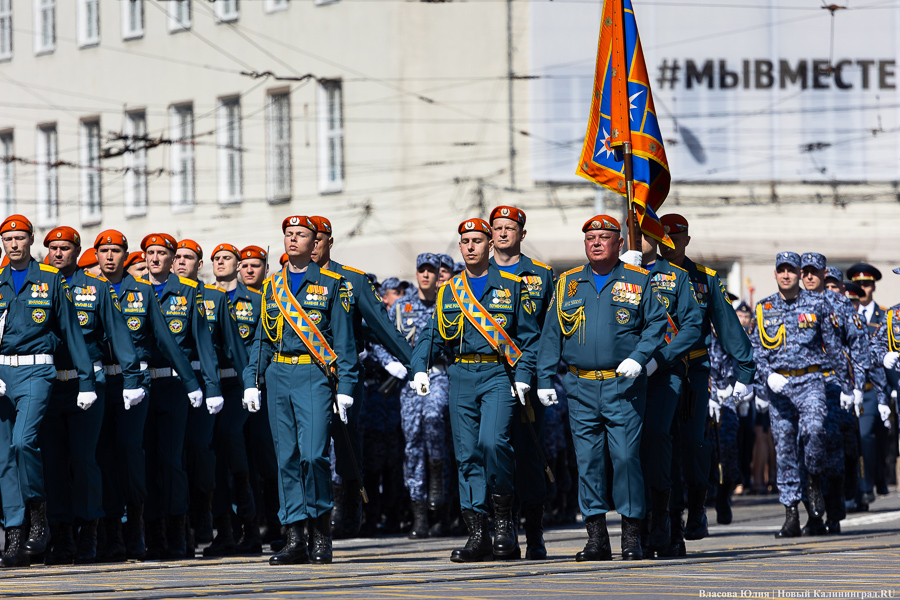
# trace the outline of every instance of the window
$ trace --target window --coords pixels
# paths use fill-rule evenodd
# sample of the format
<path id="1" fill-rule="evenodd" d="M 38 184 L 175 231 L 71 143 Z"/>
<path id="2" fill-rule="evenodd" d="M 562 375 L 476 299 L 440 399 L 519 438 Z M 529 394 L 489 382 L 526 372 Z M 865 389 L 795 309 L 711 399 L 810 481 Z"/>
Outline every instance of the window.
<path id="1" fill-rule="evenodd" d="M 122 31 L 123 39 L 134 39 L 142 37 L 144 32 L 144 11 L 143 0 L 122 0 Z"/>
<path id="2" fill-rule="evenodd" d="M 148 197 L 147 168 L 147 154 L 145 138 L 147 134 L 146 115 L 144 111 L 134 111 L 126 114 L 125 125 L 125 133 L 128 137 L 132 150 L 124 154 L 124 165 L 127 169 L 124 176 L 125 192 L 125 214 L 127 218 L 147 215 Z"/>
<path id="3" fill-rule="evenodd" d="M 191 25 L 191 0 L 169 0 L 168 4 L 169 22 L 169 32 L 175 32 L 190 29 Z"/>
<path id="4" fill-rule="evenodd" d="M 340 192 L 343 188 L 343 132 L 342 109 L 342 85 L 340 81 L 327 81 L 320 84 L 318 98 L 319 107 L 318 111 L 319 191 L 323 193 L 329 193 Z"/>
<path id="5" fill-rule="evenodd" d="M 214 4 L 216 11 L 216 15 L 219 21 L 233 21 L 237 20 L 239 16 L 238 7 L 238 0 L 216 0 Z"/>
<path id="6" fill-rule="evenodd" d="M 269 95 L 266 110 L 267 134 L 267 168 L 268 197 L 270 202 L 284 202 L 290 200 L 292 183 L 291 168 L 291 138 L 290 97 L 288 92 L 282 93 L 273 93 Z"/>
<path id="7" fill-rule="evenodd" d="M 77 18 L 78 20 L 78 42 L 80 47 L 98 45 L 100 41 L 99 22 L 99 0 L 78 0 Z"/>
<path id="8" fill-rule="evenodd" d="M 218 110 L 218 125 L 217 137 L 219 168 L 219 203 L 233 203 L 241 201 L 242 193 L 242 159 L 241 136 L 241 117 L 240 102 L 238 98 L 220 99 Z"/>
<path id="9" fill-rule="evenodd" d="M 80 142 L 81 184 L 81 215 L 82 225 L 91 225 L 99 223 L 102 217 L 100 155 L 101 145 L 99 120 L 86 120 L 81 123 Z"/>
<path id="10" fill-rule="evenodd" d="M 12 58 L 12 52 L 13 48 L 12 41 L 12 0 L 0 0 L 0 60 Z"/>
<path id="11" fill-rule="evenodd" d="M 39 227 L 56 227 L 58 216 L 58 167 L 54 165 L 58 159 L 57 132 L 56 123 L 38 126 L 36 145 L 37 155 L 36 177 L 37 223 Z"/>
<path id="12" fill-rule="evenodd" d="M 193 128 L 193 111 L 191 104 L 170 107 L 170 136 L 173 141 L 171 148 L 171 200 L 173 212 L 183 212 L 192 210 L 194 203 L 194 151 Z"/>
<path id="13" fill-rule="evenodd" d="M 10 159 L 14 154 L 13 133 L 11 131 L 0 134 L 0 168 L 0 209 L 4 218 L 14 213 L 15 209 L 15 178 L 14 164 Z"/>
<path id="14" fill-rule="evenodd" d="M 265 0 L 265 8 L 266 12 L 271 12 L 287 10 L 289 4 L 289 0 Z"/>
<path id="15" fill-rule="evenodd" d="M 44 53 L 53 52 L 55 48 L 55 0 L 33 0 L 35 9 L 35 34 L 34 36 L 36 53 Z"/>

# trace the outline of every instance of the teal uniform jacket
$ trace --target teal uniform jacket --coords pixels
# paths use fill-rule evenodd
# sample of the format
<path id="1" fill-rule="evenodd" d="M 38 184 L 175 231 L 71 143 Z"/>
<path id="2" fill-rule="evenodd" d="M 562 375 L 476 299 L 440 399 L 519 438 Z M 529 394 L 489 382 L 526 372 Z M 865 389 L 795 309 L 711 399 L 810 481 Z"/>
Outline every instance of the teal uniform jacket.
<path id="1" fill-rule="evenodd" d="M 239 328 L 227 292 L 213 285 L 205 285 L 200 288 L 203 299 L 203 304 L 213 343 L 216 352 L 218 365 L 222 369 L 232 367 L 236 369 L 238 375 L 242 374 L 248 363 L 248 354 L 244 341 L 239 332 Z M 192 360 L 198 360 L 199 354 L 195 348 L 191 355 Z"/>
<path id="2" fill-rule="evenodd" d="M 171 273 L 162 292 L 158 297 L 160 307 L 169 330 L 173 335 L 179 347 L 186 356 L 190 356 L 196 346 L 202 376 L 205 384 L 205 397 L 221 396 L 217 358 L 206 318 L 202 295 L 198 283 Z M 150 367 L 173 367 L 159 351 L 153 351 Z M 180 375 L 185 376 L 180 370 L 176 369 Z"/>
<path id="3" fill-rule="evenodd" d="M 513 273 L 522 279 L 534 306 L 534 313 L 539 328 L 543 327 L 544 320 L 553 294 L 554 276 L 551 267 L 543 263 L 534 260 L 524 255 L 521 255 Z M 496 267 L 496 262 L 492 256 L 490 263 Z"/>
<path id="4" fill-rule="evenodd" d="M 78 320 L 68 284 L 56 268 L 48 265 L 41 264 L 32 259 L 29 264 L 25 282 L 19 294 L 14 290 L 10 266 L 0 270 L 0 312 L 6 311 L 6 320 L 0 350 L 1 355 L 22 355 L 55 354 L 61 342 L 65 343 L 79 378 L 79 391 L 94 391 L 94 378 L 92 361 Z"/>
<path id="5" fill-rule="evenodd" d="M 238 332 L 248 353 L 248 362 L 257 358 L 249 354 L 253 344 L 253 333 L 255 332 L 262 308 L 262 292 L 246 285 L 239 281 L 231 305 L 233 314 L 238 326 Z"/>
<path id="6" fill-rule="evenodd" d="M 670 341 L 653 355 L 660 367 L 673 368 L 700 339 L 704 316 L 699 304 L 695 301 L 689 276 L 683 269 L 660 257 L 655 263 L 651 272 L 651 287 L 656 290 L 675 326 L 677 333 L 670 332 L 673 336 Z"/>
<path id="7" fill-rule="evenodd" d="M 120 288 L 121 295 L 119 305 L 127 327 L 131 334 L 139 361 L 158 366 L 165 364 L 171 365 L 179 375 L 187 390 L 192 391 L 199 389 L 200 385 L 192 369 L 186 353 L 178 343 L 161 311 L 159 303 L 152 284 L 147 280 L 126 275 L 122 281 Z"/>

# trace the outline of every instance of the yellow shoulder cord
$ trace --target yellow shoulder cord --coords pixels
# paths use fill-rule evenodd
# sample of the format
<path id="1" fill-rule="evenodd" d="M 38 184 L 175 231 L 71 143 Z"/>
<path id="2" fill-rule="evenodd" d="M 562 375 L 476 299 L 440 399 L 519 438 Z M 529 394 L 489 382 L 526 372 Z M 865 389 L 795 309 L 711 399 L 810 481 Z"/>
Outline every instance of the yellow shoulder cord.
<path id="1" fill-rule="evenodd" d="M 264 330 L 268 339 L 273 343 L 276 343 L 282 339 L 283 329 L 283 316 L 279 313 L 275 320 L 275 324 L 271 325 L 271 320 L 265 307 L 265 299 L 263 302 L 262 315 Z M 275 331 L 275 337 L 273 338 L 270 332 L 273 328 Z M 269 285 L 267 281 L 265 285 Z M 264 287 L 264 293 L 265 291 L 265 286 Z"/>
<path id="2" fill-rule="evenodd" d="M 461 323 L 463 318 L 462 312 L 456 319 L 450 321 L 444 315 L 443 308 L 443 296 L 448 286 L 444 284 L 439 290 L 436 309 L 440 334 L 443 339 L 448 341 L 459 337 L 461 341 L 462 329 Z M 448 333 L 448 328 L 457 327 L 456 333 L 451 336 Z"/>
<path id="3" fill-rule="evenodd" d="M 889 350 L 893 352 L 900 352 L 900 345 L 894 335 L 892 324 L 893 320 L 893 316 L 894 310 L 889 310 L 887 316 L 887 330 L 888 342 Z"/>
<path id="4" fill-rule="evenodd" d="M 785 327 L 783 323 L 780 326 L 774 337 L 771 337 L 766 333 L 763 322 L 763 309 L 761 304 L 758 303 L 756 312 L 757 320 L 757 326 L 760 336 L 761 342 L 766 349 L 774 349 L 782 345 L 785 339 Z"/>
<path id="5" fill-rule="evenodd" d="M 571 315 L 566 314 L 562 309 L 564 295 L 566 291 L 565 275 L 558 280 L 556 292 L 557 302 L 557 312 L 562 334 L 567 338 L 573 335 L 576 331 L 580 330 L 578 339 L 580 344 L 584 344 L 584 327 L 582 327 L 586 320 L 584 312 L 584 305 L 581 306 Z"/>

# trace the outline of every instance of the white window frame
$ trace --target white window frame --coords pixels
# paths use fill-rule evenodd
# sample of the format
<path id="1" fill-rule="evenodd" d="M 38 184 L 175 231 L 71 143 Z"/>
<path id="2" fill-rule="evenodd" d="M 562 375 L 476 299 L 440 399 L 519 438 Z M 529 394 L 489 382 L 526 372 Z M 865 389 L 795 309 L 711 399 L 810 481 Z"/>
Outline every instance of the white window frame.
<path id="1" fill-rule="evenodd" d="M 265 12 L 270 13 L 288 10 L 289 6 L 289 0 L 265 0 Z"/>
<path id="2" fill-rule="evenodd" d="M 100 154 L 101 150 L 101 131 L 99 118 L 82 120 L 80 128 L 81 202 L 81 220 L 83 227 L 98 224 L 102 221 L 102 183 Z"/>
<path id="3" fill-rule="evenodd" d="M 38 125 L 36 133 L 36 153 L 37 157 L 36 174 L 36 192 L 37 214 L 36 222 L 39 227 L 53 227 L 57 226 L 59 203 L 58 167 L 51 167 L 58 159 L 58 139 L 56 123 Z"/>
<path id="4" fill-rule="evenodd" d="M 268 199 L 270 203 L 281 203 L 290 201 L 292 193 L 292 164 L 290 91 L 280 91 L 270 93 L 266 98 L 267 172 L 267 185 Z"/>
<path id="5" fill-rule="evenodd" d="M 142 110 L 126 112 L 124 127 L 124 133 L 130 137 L 129 142 L 133 150 L 123 155 L 124 165 L 127 169 L 124 176 L 124 198 L 125 202 L 124 213 L 127 218 L 146 216 L 148 209 L 148 182 L 147 171 L 148 167 L 146 143 L 142 141 L 136 141 L 131 138 L 140 138 L 147 135 L 146 112 Z"/>
<path id="6" fill-rule="evenodd" d="M 0 0 L 0 60 L 10 60 L 13 56 L 13 40 L 12 21 L 13 17 L 12 0 Z"/>
<path id="7" fill-rule="evenodd" d="M 168 0 L 168 26 L 170 34 L 182 31 L 190 30 L 192 23 L 192 11 L 191 0 Z M 184 13 L 186 11 L 186 20 Z"/>
<path id="8" fill-rule="evenodd" d="M 195 203 L 195 170 L 194 133 L 194 116 L 192 104 L 181 104 L 170 106 L 170 137 L 173 142 L 171 146 L 171 206 L 173 214 L 193 211 Z"/>
<path id="9" fill-rule="evenodd" d="M 56 46 L 56 0 L 33 0 L 34 12 L 34 50 L 36 54 L 54 53 Z"/>
<path id="10" fill-rule="evenodd" d="M 342 192 L 344 185 L 344 139 L 342 101 L 342 82 L 339 80 L 321 81 L 318 87 L 318 180 L 319 192 L 325 194 Z"/>
<path id="11" fill-rule="evenodd" d="M 100 6 L 100 0 L 77 0 L 77 25 L 78 29 L 77 34 L 78 44 L 80 48 L 95 46 L 100 43 L 100 19 L 99 14 Z"/>
<path id="12" fill-rule="evenodd" d="M 243 194 L 243 163 L 241 106 L 239 97 L 219 98 L 217 110 L 217 122 L 218 172 L 219 204 L 241 203 Z"/>
<path id="13" fill-rule="evenodd" d="M 144 0 L 121 0 L 122 30 L 122 36 L 123 40 L 128 40 L 142 38 L 144 34 L 145 19 L 144 8 Z M 137 22 L 133 28 L 132 15 L 137 15 Z"/>
<path id="14" fill-rule="evenodd" d="M 219 22 L 230 22 L 237 21 L 239 17 L 239 0 L 217 0 L 214 2 L 215 12 L 216 16 Z"/>
<path id="15" fill-rule="evenodd" d="M 15 213 L 15 163 L 11 161 L 3 160 L 0 163 L 0 209 L 4 218 Z M 0 133 L 0 157 L 7 159 L 14 156 L 14 134 L 11 130 Z"/>

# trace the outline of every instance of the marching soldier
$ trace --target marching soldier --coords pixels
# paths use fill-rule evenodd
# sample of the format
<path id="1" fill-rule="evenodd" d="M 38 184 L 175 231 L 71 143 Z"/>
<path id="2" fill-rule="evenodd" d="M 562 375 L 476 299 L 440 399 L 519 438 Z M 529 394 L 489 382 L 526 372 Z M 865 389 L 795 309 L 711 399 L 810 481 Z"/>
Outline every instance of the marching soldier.
<path id="1" fill-rule="evenodd" d="M 628 560 L 641 559 L 640 523 L 647 512 L 640 454 L 642 430 L 646 405 L 647 379 L 643 368 L 664 345 L 668 320 L 664 305 L 652 288 L 650 271 L 621 262 L 619 255 L 624 242 L 618 221 L 606 215 L 597 215 L 583 225 L 587 264 L 562 274 L 558 280 L 542 334 L 538 364 L 538 396 L 545 406 L 557 401 L 553 382 L 560 359 L 569 365 L 563 381 L 568 400 L 570 422 L 579 475 L 579 503 L 588 533 L 587 545 L 576 556 L 577 561 L 611 560 L 612 556 L 606 521 L 610 496 L 622 520 L 622 558 Z M 608 481 L 607 448 L 613 475 L 612 486 Z"/>
<path id="2" fill-rule="evenodd" d="M 354 403 L 353 393 L 359 373 L 358 357 L 354 341 L 349 291 L 339 274 L 319 267 L 311 258 L 316 245 L 317 225 L 307 216 L 290 216 L 283 221 L 284 245 L 289 258 L 282 270 L 267 278 L 263 286 L 264 308 L 250 355 L 261 359 L 251 361 L 243 374 L 245 407 L 252 412 L 260 409 L 259 375 L 264 376 L 268 395 L 270 423 L 277 453 L 279 472 L 280 520 L 287 528 L 287 544 L 268 561 L 274 565 L 307 563 L 327 564 L 332 562 L 331 513 L 333 505 L 328 449 L 333 402 L 344 424 Z M 313 535 L 311 553 L 307 548 L 305 524 L 311 522 Z"/>
<path id="3" fill-rule="evenodd" d="M 125 273 L 137 279 L 146 279 L 149 272 L 147 265 L 146 256 L 145 252 L 141 251 L 135 251 L 128 255 L 124 263 Z"/>
<path id="4" fill-rule="evenodd" d="M 455 562 L 476 562 L 494 556 L 501 558 L 515 558 L 518 546 L 512 521 L 515 461 L 511 440 L 511 422 L 517 399 L 524 405 L 534 374 L 538 331 L 532 303 L 526 286 L 518 276 L 501 271 L 489 263 L 492 231 L 485 220 L 474 218 L 462 222 L 457 229 L 461 236 L 459 247 L 466 264 L 465 271 L 455 276 L 438 291 L 436 310 L 426 331 L 413 351 L 413 385 L 421 396 L 430 393 L 429 368 L 447 343 L 455 353 L 454 363 L 448 369 L 450 384 L 449 408 L 459 475 L 459 486 L 462 514 L 470 535 L 465 548 L 452 551 L 451 560 Z M 487 525 L 488 490 L 490 486 L 494 508 L 495 537 L 492 544 Z"/>
<path id="5" fill-rule="evenodd" d="M 526 547 L 525 559 L 542 560 L 546 558 L 546 550 L 543 538 L 543 524 L 544 506 L 547 496 L 547 487 L 538 447 L 530 436 L 525 419 L 531 420 L 540 445 L 544 445 L 544 424 L 545 408 L 536 398 L 534 390 L 526 400 L 526 406 L 517 406 L 512 422 L 512 441 L 516 459 L 515 487 L 517 499 L 525 519 Z M 489 219 L 492 229 L 493 251 L 492 264 L 502 271 L 518 276 L 523 280 L 535 309 L 534 313 L 539 329 L 543 326 L 544 320 L 553 291 L 554 276 L 551 268 L 522 254 L 521 247 L 526 235 L 525 225 L 526 217 L 524 211 L 510 206 L 498 206 L 491 211 Z M 532 388 L 536 390 L 536 381 L 531 381 Z"/>
<path id="6" fill-rule="evenodd" d="M 442 285 L 451 279 L 454 275 L 458 273 L 455 268 L 456 264 L 450 255 L 441 253 L 437 255 L 441 265 L 439 276 L 439 285 Z"/>
<path id="7" fill-rule="evenodd" d="M 877 330 L 874 341 L 876 366 L 879 362 L 884 366 L 887 380 L 891 382 L 892 388 L 897 389 L 900 366 L 900 303 L 885 311 L 884 325 Z M 896 417 L 897 407 L 896 397 L 891 398 L 884 394 L 879 397 L 878 413 L 886 429 L 890 429 L 898 423 Z M 896 274 L 900 274 L 900 268 L 896 268 L 892 271 Z M 892 414 L 894 414 L 894 424 L 890 423 Z"/>
<path id="8" fill-rule="evenodd" d="M 38 263 L 31 256 L 34 229 L 30 221 L 22 215 L 11 215 L 0 224 L 0 237 L 9 264 L 0 271 L 0 329 L 3 333 L 0 351 L 0 446 L 6 450 L 0 453 L 0 497 L 2 501 L 6 548 L 0 560 L 0 568 L 28 566 L 30 556 L 44 554 L 49 540 L 47 522 L 42 458 L 38 443 L 38 435 L 57 377 L 53 353 L 61 341 L 67 347 L 75 368 L 78 384 L 77 404 L 88 406 L 97 400 L 92 363 L 78 321 L 68 285 L 55 267 Z"/>

